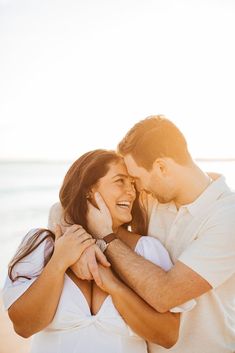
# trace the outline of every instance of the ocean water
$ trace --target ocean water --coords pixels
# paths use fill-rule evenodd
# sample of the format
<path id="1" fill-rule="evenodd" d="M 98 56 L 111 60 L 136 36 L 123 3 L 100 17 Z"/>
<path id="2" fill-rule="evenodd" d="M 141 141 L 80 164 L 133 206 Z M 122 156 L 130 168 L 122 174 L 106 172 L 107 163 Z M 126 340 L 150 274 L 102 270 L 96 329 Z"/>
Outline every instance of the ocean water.
<path id="1" fill-rule="evenodd" d="M 47 227 L 48 215 L 50 207 L 53 203 L 58 202 L 58 195 L 60 187 L 63 181 L 64 176 L 69 167 L 71 162 L 21 162 L 2 162 L 0 165 L 0 247 L 0 289 L 3 285 L 5 276 L 7 272 L 7 265 L 9 261 L 14 254 L 22 238 L 31 228 L 40 227 Z"/>
<path id="2" fill-rule="evenodd" d="M 71 161 L 66 162 L 0 162 L 0 250 L 0 289 L 3 285 L 7 270 L 7 265 L 13 255 L 22 238 L 29 229 L 37 227 L 47 227 L 47 222 L 49 210 L 51 205 L 58 201 L 58 195 L 60 187 L 63 181 L 63 177 L 71 164 Z M 218 172 L 225 176 L 228 184 L 235 191 L 235 161 L 211 161 L 201 162 L 197 162 L 204 171 Z"/>

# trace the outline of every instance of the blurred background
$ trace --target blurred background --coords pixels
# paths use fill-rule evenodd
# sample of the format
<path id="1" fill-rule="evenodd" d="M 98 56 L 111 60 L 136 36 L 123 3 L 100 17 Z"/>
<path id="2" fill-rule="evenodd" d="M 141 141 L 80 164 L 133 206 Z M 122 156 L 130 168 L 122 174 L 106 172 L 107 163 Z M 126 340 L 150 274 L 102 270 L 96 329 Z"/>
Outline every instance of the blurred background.
<path id="1" fill-rule="evenodd" d="M 58 192 L 66 172 L 71 163 L 86 151 L 98 148 L 115 149 L 118 142 L 133 124 L 151 114 L 163 114 L 175 122 L 187 138 L 191 153 L 204 170 L 223 173 L 231 187 L 235 190 L 235 142 L 233 124 L 235 113 L 234 97 L 235 89 L 235 55 L 234 44 L 235 22 L 235 2 L 230 0 L 67 0 L 0 0 L 0 220 L 1 255 L 0 260 L 0 288 L 2 288 L 7 270 L 7 265 L 22 237 L 31 227 L 46 227 L 49 208 L 58 198 Z"/>

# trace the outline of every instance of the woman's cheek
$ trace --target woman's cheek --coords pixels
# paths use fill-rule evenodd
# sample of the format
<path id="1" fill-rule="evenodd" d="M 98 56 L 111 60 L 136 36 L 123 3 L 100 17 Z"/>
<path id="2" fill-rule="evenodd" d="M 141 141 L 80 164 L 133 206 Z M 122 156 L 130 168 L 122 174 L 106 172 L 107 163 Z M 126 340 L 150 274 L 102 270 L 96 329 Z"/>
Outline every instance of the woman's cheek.
<path id="1" fill-rule="evenodd" d="M 104 200 L 111 214 L 115 211 L 115 201 L 111 199 L 109 195 L 105 196 L 107 197 L 103 197 Z"/>

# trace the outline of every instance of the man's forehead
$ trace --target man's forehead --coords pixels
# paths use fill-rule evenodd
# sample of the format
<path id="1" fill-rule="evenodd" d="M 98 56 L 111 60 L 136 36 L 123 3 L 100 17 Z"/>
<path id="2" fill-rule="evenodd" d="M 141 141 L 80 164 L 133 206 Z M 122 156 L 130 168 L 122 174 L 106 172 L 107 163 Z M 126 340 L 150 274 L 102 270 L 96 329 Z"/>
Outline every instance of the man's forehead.
<path id="1" fill-rule="evenodd" d="M 130 166 L 128 167 L 133 167 L 137 166 L 135 161 L 133 157 L 129 154 L 128 154 L 124 156 L 124 161 L 127 167 Z"/>
<path id="2" fill-rule="evenodd" d="M 136 174 L 138 174 L 138 171 L 140 168 L 136 163 L 133 157 L 129 154 L 125 156 L 124 157 L 124 161 L 126 165 L 129 175 L 133 177 L 136 177 Z"/>

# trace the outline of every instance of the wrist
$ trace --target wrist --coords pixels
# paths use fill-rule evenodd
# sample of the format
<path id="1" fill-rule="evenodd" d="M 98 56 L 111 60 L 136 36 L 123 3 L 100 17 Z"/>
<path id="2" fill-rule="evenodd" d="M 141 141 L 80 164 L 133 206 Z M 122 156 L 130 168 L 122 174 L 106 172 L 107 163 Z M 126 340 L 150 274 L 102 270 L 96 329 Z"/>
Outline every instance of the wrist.
<path id="1" fill-rule="evenodd" d="M 53 254 L 49 262 L 48 263 L 49 266 L 54 269 L 57 274 L 59 273 L 64 274 L 68 268 L 70 266 L 64 262 L 66 261 L 63 261 L 63 257 L 62 256 L 58 257 L 57 256 L 56 254 Z"/>
<path id="2" fill-rule="evenodd" d="M 95 239 L 102 239 L 106 236 L 111 233 L 113 233 L 113 229 L 111 228 L 106 228 L 106 229 L 99 232 L 98 234 L 90 231 L 90 234 L 92 234 L 92 237 Z"/>
<path id="3" fill-rule="evenodd" d="M 105 255 L 116 253 L 116 249 L 115 251 L 117 243 L 120 242 L 119 238 L 115 238 L 115 239 L 111 241 L 108 245 L 107 249 L 105 251 Z"/>
<path id="4" fill-rule="evenodd" d="M 113 231 L 112 229 L 107 229 L 106 231 L 102 232 L 103 233 L 99 235 L 98 238 L 101 239 L 102 239 L 108 235 L 114 232 Z"/>
<path id="5" fill-rule="evenodd" d="M 110 243 L 116 239 L 116 235 L 115 233 L 111 233 L 107 235 L 101 239 L 97 239 L 96 241 L 96 245 L 100 248 L 100 250 L 104 253 L 110 244 Z"/>

